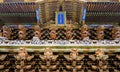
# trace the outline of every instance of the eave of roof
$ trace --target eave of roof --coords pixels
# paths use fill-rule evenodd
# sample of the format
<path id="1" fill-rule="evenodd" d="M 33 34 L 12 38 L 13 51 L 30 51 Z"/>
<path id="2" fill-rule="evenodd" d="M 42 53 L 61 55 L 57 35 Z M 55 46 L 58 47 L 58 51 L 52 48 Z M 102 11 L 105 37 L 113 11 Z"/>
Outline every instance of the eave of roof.
<path id="1" fill-rule="evenodd" d="M 32 2 L 17 2 L 19 3 L 13 2 L 9 2 L 7 3 L 0 3 L 0 19 L 6 22 L 36 22 L 36 11 L 35 13 L 37 6 L 38 8 L 38 4 L 41 4 L 45 2 L 40 3 Z M 107 22 L 120 22 L 119 19 L 120 21 L 120 3 L 118 2 L 87 2 L 85 3 L 86 5 L 87 10 L 86 21 L 89 22 L 95 22 L 93 21 L 100 22 L 102 21 Z M 41 12 L 41 13 L 41 15 L 43 15 L 42 13 L 44 13 L 45 12 Z"/>

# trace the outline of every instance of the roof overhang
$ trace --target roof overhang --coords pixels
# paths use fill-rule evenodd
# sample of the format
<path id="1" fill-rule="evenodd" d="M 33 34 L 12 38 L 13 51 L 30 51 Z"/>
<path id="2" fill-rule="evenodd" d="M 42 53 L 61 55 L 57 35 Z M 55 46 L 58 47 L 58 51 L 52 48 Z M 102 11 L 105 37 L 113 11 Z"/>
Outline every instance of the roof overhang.
<path id="1" fill-rule="evenodd" d="M 120 3 L 118 2 L 87 2 L 86 6 L 87 4 L 87 14 L 86 21 L 89 22 L 120 22 Z"/>
<path id="2" fill-rule="evenodd" d="M 20 23 L 18 22 L 23 23 L 28 22 L 26 23 L 32 22 L 36 22 L 36 18 L 35 20 L 36 16 L 36 15 L 35 11 L 37 7 L 37 4 L 34 2 L 17 2 L 19 3 L 13 2 L 9 2 L 5 3 L 0 3 L 0 19 L 5 22 L 9 23 L 13 22 L 11 23 L 17 23 L 15 22 Z"/>
<path id="3" fill-rule="evenodd" d="M 10 22 L 14 23 L 18 22 L 23 23 L 28 22 L 26 23 L 31 22 L 37 22 L 36 17 L 36 7 L 37 9 L 39 5 L 41 7 L 40 9 L 40 13 L 41 17 L 40 18 L 45 22 L 49 21 L 50 19 L 54 17 L 55 19 L 55 12 L 59 10 L 58 9 L 59 7 L 58 8 L 57 4 L 59 5 L 59 1 L 58 3 L 55 1 L 51 1 L 53 2 L 49 2 L 53 4 L 48 4 L 49 7 L 48 12 L 49 14 L 48 15 L 44 15 L 47 13 L 45 5 L 46 2 L 21 2 L 15 3 L 17 2 L 0 3 L 0 19 L 5 22 L 9 23 Z M 77 2 L 72 1 L 70 2 L 71 1 L 66 1 L 64 5 L 65 6 L 64 9 L 67 13 L 67 18 L 73 20 L 71 19 L 76 18 L 72 16 L 75 15 L 76 15 L 76 17 L 79 21 L 80 16 L 77 16 L 81 14 L 79 12 L 78 9 L 79 11 L 81 7 L 80 3 L 81 4 L 84 3 L 87 9 L 86 22 L 120 22 L 120 3 L 118 2 L 85 2 L 87 3 L 82 2 L 78 2 L 78 5 Z M 49 18 L 47 21 L 46 17 L 47 19 L 48 17 L 45 16 L 48 16 L 49 15 Z M 74 2 L 74 5 L 73 7 L 72 4 L 73 6 L 73 2 Z M 72 8 L 75 7 L 76 7 L 77 11 L 75 8 Z M 78 6 L 77 8 L 76 6 Z M 53 8 L 55 9 L 52 9 Z M 75 14 L 76 13 L 78 14 Z"/>

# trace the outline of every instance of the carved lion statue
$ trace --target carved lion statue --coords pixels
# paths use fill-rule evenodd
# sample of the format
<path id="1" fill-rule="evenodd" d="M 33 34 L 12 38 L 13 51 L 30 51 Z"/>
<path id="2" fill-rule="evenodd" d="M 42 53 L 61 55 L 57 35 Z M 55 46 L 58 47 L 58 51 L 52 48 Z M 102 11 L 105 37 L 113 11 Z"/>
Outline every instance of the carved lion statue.
<path id="1" fill-rule="evenodd" d="M 71 51 L 70 56 L 72 60 L 76 60 L 78 55 L 78 50 L 76 48 L 72 48 Z"/>
<path id="2" fill-rule="evenodd" d="M 53 52 L 51 48 L 46 48 L 44 51 L 44 58 L 47 60 L 52 59 L 53 55 Z"/>
<path id="3" fill-rule="evenodd" d="M 18 52 L 18 59 L 23 60 L 25 60 L 27 57 L 28 53 L 26 49 L 22 47 L 21 47 Z"/>
<path id="4" fill-rule="evenodd" d="M 105 53 L 103 49 L 97 49 L 95 53 L 97 61 L 98 60 L 106 60 L 108 57 L 108 55 L 105 55 Z"/>
<path id="5" fill-rule="evenodd" d="M 104 29 L 105 29 L 103 25 L 99 25 L 101 26 L 98 26 L 97 31 L 97 39 L 101 39 L 100 40 L 104 38 Z"/>

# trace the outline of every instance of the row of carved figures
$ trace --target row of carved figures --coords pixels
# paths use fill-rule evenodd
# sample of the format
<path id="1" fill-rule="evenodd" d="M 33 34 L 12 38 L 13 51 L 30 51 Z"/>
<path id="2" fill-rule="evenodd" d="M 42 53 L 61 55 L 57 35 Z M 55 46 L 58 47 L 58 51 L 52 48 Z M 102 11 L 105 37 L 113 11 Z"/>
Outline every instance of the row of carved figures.
<path id="1" fill-rule="evenodd" d="M 20 48 L 18 52 L 18 54 L 11 55 L 14 57 L 10 59 L 6 54 L 0 55 L 0 70 L 4 72 L 9 72 L 10 68 L 11 69 L 15 70 L 12 72 L 37 72 L 35 71 L 40 72 L 87 72 L 85 71 L 90 72 L 111 72 L 111 71 L 115 72 L 119 72 L 120 66 L 120 55 L 119 53 L 112 56 L 111 56 L 107 54 L 106 55 L 103 49 L 97 49 L 94 54 L 80 54 L 77 48 L 72 48 L 68 56 L 68 54 L 60 54 L 62 55 L 55 54 L 51 48 L 47 48 L 45 49 L 43 54 L 30 55 L 25 48 Z M 9 65 L 12 66 L 14 67 L 9 67 Z M 14 61 L 13 62 L 13 63 L 10 62 Z"/>
<path id="2" fill-rule="evenodd" d="M 17 33 L 12 32 L 10 28 L 6 26 L 3 26 L 3 29 L 2 36 L 6 38 L 6 39 L 10 39 L 11 35 L 15 36 L 13 35 L 16 34 L 14 35 L 18 35 L 18 37 L 21 41 L 21 39 L 23 40 L 27 38 L 25 37 L 34 37 L 32 38 L 37 37 L 40 39 L 46 39 L 44 38 L 48 37 L 48 39 L 52 39 L 53 40 L 61 38 L 66 39 L 70 39 L 68 40 L 74 39 L 74 36 L 79 39 L 79 38 L 83 40 L 91 39 L 89 37 L 91 36 L 96 38 L 94 39 L 100 39 L 98 40 L 104 39 L 105 35 L 105 27 L 103 25 L 99 25 L 96 29 L 95 27 L 95 34 L 94 31 L 90 31 L 87 25 L 83 25 L 80 29 L 80 32 L 79 30 L 77 31 L 73 30 L 75 31 L 72 31 L 72 27 L 69 27 L 69 26 L 65 28 L 63 29 L 65 30 L 61 30 L 57 31 L 57 28 L 54 26 L 48 29 L 48 31 L 46 30 L 42 31 L 42 30 L 39 26 L 35 25 L 33 29 L 33 31 L 28 32 L 32 35 L 27 34 L 27 28 L 23 27 L 25 26 L 19 25 Z M 111 28 L 111 30 L 107 32 L 108 36 L 111 35 L 110 38 L 116 39 L 120 39 L 120 27 L 115 27 Z"/>

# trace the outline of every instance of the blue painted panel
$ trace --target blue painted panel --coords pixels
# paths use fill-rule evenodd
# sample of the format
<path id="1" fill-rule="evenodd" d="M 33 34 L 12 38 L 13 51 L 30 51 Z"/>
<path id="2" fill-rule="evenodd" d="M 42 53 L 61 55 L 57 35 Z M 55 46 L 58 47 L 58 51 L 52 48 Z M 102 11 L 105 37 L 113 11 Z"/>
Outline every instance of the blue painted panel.
<path id="1" fill-rule="evenodd" d="M 56 23 L 61 24 L 65 24 L 65 14 L 63 13 L 58 13 L 57 16 L 58 22 Z"/>
<path id="2" fill-rule="evenodd" d="M 36 10 L 36 19 L 38 23 L 40 20 L 39 12 L 40 14 L 40 12 L 38 8 Z"/>
<path id="3" fill-rule="evenodd" d="M 82 19 L 84 22 L 86 19 L 86 15 L 87 11 L 85 7 L 83 10 Z"/>

